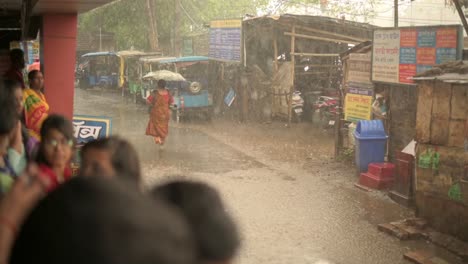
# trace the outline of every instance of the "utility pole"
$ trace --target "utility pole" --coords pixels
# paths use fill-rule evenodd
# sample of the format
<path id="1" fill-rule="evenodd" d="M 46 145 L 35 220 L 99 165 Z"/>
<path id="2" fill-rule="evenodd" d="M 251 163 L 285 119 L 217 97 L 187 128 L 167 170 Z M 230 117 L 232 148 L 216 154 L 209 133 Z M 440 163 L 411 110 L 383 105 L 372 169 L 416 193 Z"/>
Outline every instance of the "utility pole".
<path id="1" fill-rule="evenodd" d="M 153 0 L 146 0 L 147 8 L 147 13 L 148 19 L 150 26 L 149 34 L 150 38 L 150 42 L 151 50 L 154 51 L 158 50 L 159 42 L 158 44 L 157 24 L 154 15 L 154 10 L 155 12 Z"/>
<path id="2" fill-rule="evenodd" d="M 398 11 L 399 9 L 398 0 L 394 0 L 394 27 L 397 28 L 398 26 L 398 18 L 399 14 L 398 16 L 399 11 Z"/>
<path id="3" fill-rule="evenodd" d="M 180 37 L 181 19 L 181 5 L 180 0 L 175 0 L 175 11 L 174 20 L 175 18 L 174 25 L 174 55 L 178 58 L 181 54 L 181 41 Z"/>

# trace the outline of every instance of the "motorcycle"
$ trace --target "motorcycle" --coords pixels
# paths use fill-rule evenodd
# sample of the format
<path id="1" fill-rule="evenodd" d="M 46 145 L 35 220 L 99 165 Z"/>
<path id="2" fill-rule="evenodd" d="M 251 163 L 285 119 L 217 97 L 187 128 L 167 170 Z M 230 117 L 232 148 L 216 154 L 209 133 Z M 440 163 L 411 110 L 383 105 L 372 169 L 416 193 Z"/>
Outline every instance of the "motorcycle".
<path id="1" fill-rule="evenodd" d="M 302 122 L 303 113 L 304 111 L 304 100 L 301 95 L 301 92 L 299 91 L 294 91 L 292 97 L 292 109 L 294 120 L 297 122 Z"/>
<path id="2" fill-rule="evenodd" d="M 336 116 L 340 114 L 340 108 L 339 104 L 338 99 L 332 97 L 324 96 L 320 96 L 314 105 L 314 108 L 315 112 L 319 114 L 320 122 L 320 123 L 324 129 L 330 128 L 334 127 L 336 120 Z"/>

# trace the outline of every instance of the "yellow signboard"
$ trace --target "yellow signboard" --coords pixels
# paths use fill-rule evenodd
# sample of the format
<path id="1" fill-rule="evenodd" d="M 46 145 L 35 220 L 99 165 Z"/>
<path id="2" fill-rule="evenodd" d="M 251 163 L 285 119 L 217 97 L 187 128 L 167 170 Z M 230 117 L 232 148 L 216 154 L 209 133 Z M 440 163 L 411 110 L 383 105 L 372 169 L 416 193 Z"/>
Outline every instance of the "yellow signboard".
<path id="1" fill-rule="evenodd" d="M 355 94 L 347 93 L 345 101 L 345 119 L 349 121 L 367 120 L 371 119 L 372 96 L 366 95 Z"/>
<path id="2" fill-rule="evenodd" d="M 211 21 L 211 28 L 241 28 L 242 24 L 242 20 L 238 19 L 234 19 L 230 20 L 219 20 Z"/>

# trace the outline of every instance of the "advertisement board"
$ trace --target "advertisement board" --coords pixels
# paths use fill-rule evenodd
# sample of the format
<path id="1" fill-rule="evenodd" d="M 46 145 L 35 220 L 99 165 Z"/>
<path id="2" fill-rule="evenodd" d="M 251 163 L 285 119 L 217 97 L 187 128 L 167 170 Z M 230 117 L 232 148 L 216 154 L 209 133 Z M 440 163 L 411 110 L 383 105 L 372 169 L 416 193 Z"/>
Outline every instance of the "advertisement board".
<path id="1" fill-rule="evenodd" d="M 345 120 L 354 122 L 361 120 L 371 120 L 371 110 L 372 104 L 373 94 L 372 90 L 359 88 L 349 88 L 348 92 L 345 99 Z"/>
<path id="2" fill-rule="evenodd" d="M 362 54 L 356 53 L 351 53 L 349 57 L 348 64 L 348 82 L 352 82 L 370 84 L 371 82 L 371 54 L 369 53 Z"/>
<path id="3" fill-rule="evenodd" d="M 209 57 L 220 60 L 235 61 L 240 62 L 241 58 L 241 50 L 242 28 L 242 20 L 238 19 L 233 19 L 229 20 L 219 20 L 211 21 L 210 30 L 209 53 Z"/>
<path id="4" fill-rule="evenodd" d="M 103 138 L 109 137 L 111 134 L 112 126 L 112 122 L 111 118 L 105 117 L 87 116 L 79 115 L 75 115 L 73 118 L 74 131 L 74 135 L 77 141 L 77 145 L 80 146 L 85 144 L 91 141 Z"/>
<path id="5" fill-rule="evenodd" d="M 414 82 L 410 78 L 417 74 L 430 69 L 435 65 L 462 59 L 463 41 L 463 30 L 461 25 L 445 25 L 443 26 L 429 26 L 419 27 L 376 29 L 373 35 L 372 64 L 372 81 L 381 82 L 403 84 L 411 84 Z"/>

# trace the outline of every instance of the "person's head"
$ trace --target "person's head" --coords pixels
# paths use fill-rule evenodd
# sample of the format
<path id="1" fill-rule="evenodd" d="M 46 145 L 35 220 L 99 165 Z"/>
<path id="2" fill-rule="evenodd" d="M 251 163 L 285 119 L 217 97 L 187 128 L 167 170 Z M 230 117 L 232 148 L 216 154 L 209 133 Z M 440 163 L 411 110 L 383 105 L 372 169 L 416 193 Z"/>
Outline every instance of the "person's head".
<path id="1" fill-rule="evenodd" d="M 165 89 L 166 85 L 166 81 L 162 79 L 161 79 L 159 80 L 158 80 L 157 84 L 157 88 L 160 89 Z"/>
<path id="2" fill-rule="evenodd" d="M 203 183 L 184 181 L 181 180 L 154 187 L 151 191 L 151 195 L 156 199 L 162 199 L 179 209 L 185 217 L 194 235 L 195 241 L 197 245 L 199 261 L 203 263 L 229 263 L 235 255 L 240 243 L 237 227 L 232 218 L 226 211 L 219 193 L 213 188 Z"/>
<path id="3" fill-rule="evenodd" d="M 16 110 L 19 115 L 21 115 L 24 109 L 23 95 L 23 91 L 21 83 L 18 82 L 13 80 L 5 80 L 4 82 L 5 86 L 5 90 L 7 94 L 7 96 L 14 99 L 16 107 Z"/>
<path id="4" fill-rule="evenodd" d="M 81 168 L 80 172 L 83 176 L 100 175 L 110 177 L 120 177 L 135 183 L 139 186 L 141 179 L 140 165 L 137 152 L 129 142 L 116 136 L 113 136 L 108 138 L 100 139 L 90 142 L 84 145 L 81 150 Z"/>
<path id="5" fill-rule="evenodd" d="M 26 65 L 24 56 L 24 52 L 20 49 L 12 49 L 10 52 L 10 59 L 12 66 L 16 68 L 21 70 L 25 68 Z"/>
<path id="6" fill-rule="evenodd" d="M 61 168 L 67 166 L 72 158 L 75 143 L 74 136 L 73 125 L 68 119 L 60 115 L 49 115 L 43 123 L 40 131 L 41 141 L 39 145 L 37 160 L 38 163 L 45 164 L 54 168 Z"/>
<path id="7" fill-rule="evenodd" d="M 147 196 L 129 189 L 124 182 L 117 179 L 111 180 L 97 176 L 93 177 L 76 177 L 67 182 L 43 199 L 30 214 L 21 228 L 13 248 L 9 264 L 22 263 L 75 264 L 128 264 L 132 263 L 145 264 L 191 264 L 195 262 L 195 251 L 193 239 L 186 222 L 178 212 L 163 202 L 154 201 Z"/>
<path id="8" fill-rule="evenodd" d="M 17 113 L 16 114 L 16 109 L 14 101 L 6 95 L 3 88 L 0 97 L 0 103 L 2 104 L 2 108 L 0 112 L 0 157 L 3 157 L 7 152 L 10 143 L 10 139 L 15 128 L 18 123 L 19 117 Z"/>
<path id="9" fill-rule="evenodd" d="M 41 71 L 37 70 L 33 70 L 28 73 L 28 77 L 30 88 L 36 90 L 42 90 L 44 86 L 44 77 Z"/>

